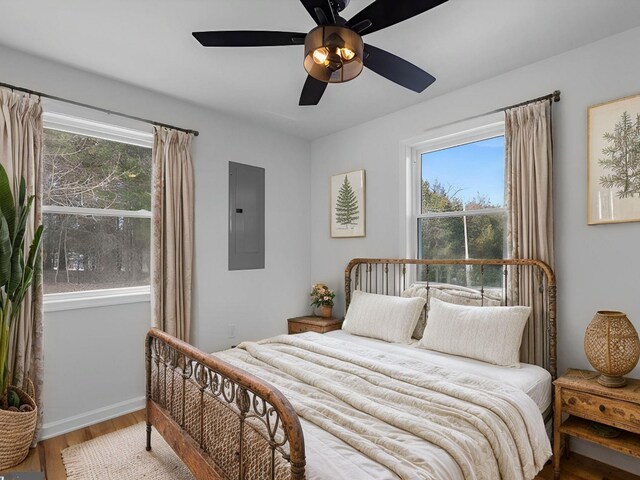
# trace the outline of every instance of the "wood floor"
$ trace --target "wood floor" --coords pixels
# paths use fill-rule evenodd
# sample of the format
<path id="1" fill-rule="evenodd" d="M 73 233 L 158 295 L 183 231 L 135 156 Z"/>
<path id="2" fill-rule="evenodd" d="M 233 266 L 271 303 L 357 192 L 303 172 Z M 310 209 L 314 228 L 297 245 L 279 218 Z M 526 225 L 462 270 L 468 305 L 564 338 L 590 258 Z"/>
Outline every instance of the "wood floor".
<path id="1" fill-rule="evenodd" d="M 105 434 L 137 424 L 145 420 L 144 409 L 130 414 L 96 424 L 79 430 L 45 440 L 39 443 L 37 447 L 31 450 L 26 460 L 11 471 L 44 471 L 46 480 L 66 480 L 67 478 L 61 455 L 62 450 L 72 445 L 78 444 Z"/>
<path id="2" fill-rule="evenodd" d="M 44 471 L 47 480 L 63 480 L 67 479 L 60 452 L 67 447 L 144 421 L 144 411 L 141 410 L 130 414 L 40 442 L 37 448 L 32 449 L 26 460 L 11 471 Z M 562 480 L 640 480 L 640 477 L 631 474 L 577 454 L 572 454 L 569 460 L 563 461 L 563 467 Z M 553 480 L 553 475 L 551 465 L 547 465 L 541 473 L 535 480 Z"/>

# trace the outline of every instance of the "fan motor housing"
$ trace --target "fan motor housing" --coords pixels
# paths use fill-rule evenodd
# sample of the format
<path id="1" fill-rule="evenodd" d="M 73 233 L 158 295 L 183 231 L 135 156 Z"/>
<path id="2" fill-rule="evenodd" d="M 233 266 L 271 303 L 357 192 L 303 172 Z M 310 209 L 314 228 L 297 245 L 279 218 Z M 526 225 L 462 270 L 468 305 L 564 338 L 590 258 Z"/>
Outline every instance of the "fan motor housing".
<path id="1" fill-rule="evenodd" d="M 331 7 L 335 10 L 334 11 L 340 12 L 344 10 L 347 7 L 350 2 L 350 0 L 330 0 Z"/>

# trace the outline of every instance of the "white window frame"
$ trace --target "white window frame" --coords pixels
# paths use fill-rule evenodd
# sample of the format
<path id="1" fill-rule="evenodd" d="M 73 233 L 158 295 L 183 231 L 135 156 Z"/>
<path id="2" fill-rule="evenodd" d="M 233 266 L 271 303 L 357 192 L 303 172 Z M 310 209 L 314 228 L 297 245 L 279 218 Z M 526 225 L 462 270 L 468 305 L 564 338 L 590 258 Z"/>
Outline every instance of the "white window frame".
<path id="1" fill-rule="evenodd" d="M 149 148 L 153 148 L 153 134 L 149 131 L 98 121 L 92 118 L 94 112 L 73 110 L 72 114 L 62 113 L 55 111 L 44 111 L 43 116 L 44 128 L 77 134 Z M 149 302 L 151 297 L 150 285 L 48 294 L 43 295 L 44 311 L 49 312 L 145 302 Z M 130 211 L 126 210 L 71 207 L 49 205 L 41 207 L 43 214 L 71 214 L 136 218 L 151 218 L 151 212 L 146 210 Z M 120 119 L 113 117 L 114 123 Z M 60 108 L 61 112 L 66 109 Z"/>
<path id="2" fill-rule="evenodd" d="M 418 222 L 420 218 L 435 218 L 486 215 L 501 213 L 507 214 L 507 207 L 455 212 L 433 212 L 421 213 L 422 168 L 422 155 L 428 153 L 484 140 L 505 135 L 504 120 L 484 124 L 481 126 L 462 131 L 440 135 L 414 142 L 408 148 L 408 176 L 407 201 L 406 230 L 407 234 L 406 249 L 407 258 L 418 258 L 419 249 Z M 416 278 L 411 278 L 412 282 Z"/>

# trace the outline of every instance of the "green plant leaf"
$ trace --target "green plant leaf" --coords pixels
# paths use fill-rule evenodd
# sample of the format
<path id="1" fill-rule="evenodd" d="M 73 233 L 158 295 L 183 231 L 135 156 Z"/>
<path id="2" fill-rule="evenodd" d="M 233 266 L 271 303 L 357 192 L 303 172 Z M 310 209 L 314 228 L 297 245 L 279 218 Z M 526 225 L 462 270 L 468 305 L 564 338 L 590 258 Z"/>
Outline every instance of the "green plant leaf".
<path id="1" fill-rule="evenodd" d="M 26 184 L 23 177 L 21 177 L 19 184 L 14 186 L 14 192 L 18 191 L 18 200 L 15 206 L 15 219 L 16 225 L 13 232 L 12 241 L 13 244 L 20 243 L 21 239 L 16 242 L 16 238 L 20 232 L 21 226 L 26 224 L 26 219 L 28 216 L 30 208 L 30 203 L 25 209 L 26 189 Z"/>
<path id="2" fill-rule="evenodd" d="M 38 278 L 42 273 L 42 266 L 43 268 L 42 262 L 42 248 L 39 248 L 35 257 L 34 262 L 34 277 Z"/>
<path id="3" fill-rule="evenodd" d="M 5 217 L 0 214 L 0 288 L 5 286 L 9 281 L 11 273 L 11 265 L 12 249 L 8 226 Z"/>
<path id="4" fill-rule="evenodd" d="M 8 226 L 10 238 L 14 239 L 15 221 L 15 204 L 8 177 L 6 171 L 2 165 L 0 165 L 0 208 Z"/>
<path id="5" fill-rule="evenodd" d="M 11 293 L 11 298 L 14 305 L 19 305 L 23 299 L 34 280 L 40 272 L 41 246 L 42 234 L 44 229 L 41 224 L 37 229 L 32 243 L 30 247 L 26 263 L 24 263 L 24 258 L 21 254 L 22 260 L 23 275 L 17 289 Z"/>
<path id="6" fill-rule="evenodd" d="M 42 224 L 36 230 L 32 243 L 30 247 L 28 256 L 26 265 L 27 264 L 31 269 L 36 270 L 39 268 L 40 258 L 40 250 L 43 231 L 44 229 Z"/>
<path id="7" fill-rule="evenodd" d="M 12 407 L 19 408 L 21 403 L 20 397 L 19 396 L 14 390 L 10 389 L 9 389 L 7 393 L 7 398 L 9 406 Z"/>
<path id="8" fill-rule="evenodd" d="M 24 206 L 26 195 L 26 183 L 24 177 L 21 177 L 20 181 L 18 205 L 23 206 Z"/>
<path id="9" fill-rule="evenodd" d="M 7 294 L 12 298 L 21 285 L 24 272 L 23 242 L 26 229 L 26 225 L 33 201 L 35 197 L 31 195 L 27 200 L 26 206 L 19 206 L 20 214 L 16 227 L 15 237 L 13 241 L 13 249 L 11 261 L 11 273 L 7 288 Z"/>
<path id="10" fill-rule="evenodd" d="M 14 247 L 19 244 L 22 248 L 22 240 L 24 237 L 27 222 L 31 209 L 31 207 L 35 197 L 31 195 L 27 200 L 26 206 L 21 204 L 18 207 L 19 215 L 17 219 L 15 235 L 12 240 Z"/>
<path id="11" fill-rule="evenodd" d="M 20 305 L 24 298 L 32 283 L 34 271 L 30 267 L 26 266 L 25 271 L 23 282 L 21 283 L 21 287 L 14 295 L 13 301 L 13 305 Z"/>
<path id="12" fill-rule="evenodd" d="M 24 256 L 20 247 L 13 250 L 11 258 L 11 271 L 9 281 L 6 286 L 6 291 L 9 298 L 12 298 L 17 289 L 19 288 L 22 282 L 22 278 L 24 271 Z"/>

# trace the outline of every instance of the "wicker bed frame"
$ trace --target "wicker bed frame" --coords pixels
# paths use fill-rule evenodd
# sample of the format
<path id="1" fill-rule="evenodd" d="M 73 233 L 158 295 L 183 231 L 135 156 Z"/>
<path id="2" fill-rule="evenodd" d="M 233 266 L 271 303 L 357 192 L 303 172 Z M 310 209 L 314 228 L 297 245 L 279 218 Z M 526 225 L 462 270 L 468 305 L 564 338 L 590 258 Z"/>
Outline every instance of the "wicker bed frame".
<path id="1" fill-rule="evenodd" d="M 302 480 L 305 476 L 305 450 L 303 433 L 299 419 L 291 404 L 276 388 L 254 376 L 167 334 L 152 328 L 146 337 L 146 388 L 147 450 L 151 450 L 151 429 L 153 425 L 198 479 L 231 480 Z M 374 293 L 398 295 L 415 280 L 423 280 L 426 288 L 437 288 L 439 283 L 472 283 L 482 305 L 486 296 L 500 292 L 503 305 L 536 304 L 524 334 L 521 357 L 524 361 L 544 367 L 556 379 L 556 289 L 554 273 L 549 266 L 539 260 L 419 260 L 397 259 L 353 259 L 345 269 L 345 300 L 348 307 L 353 290 L 357 289 Z M 533 294 L 523 294 L 523 285 Z M 550 412 L 545 412 L 545 419 L 550 417 Z"/>

